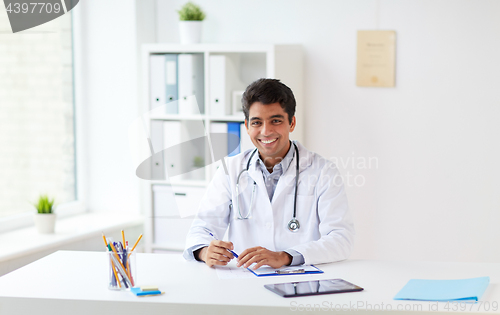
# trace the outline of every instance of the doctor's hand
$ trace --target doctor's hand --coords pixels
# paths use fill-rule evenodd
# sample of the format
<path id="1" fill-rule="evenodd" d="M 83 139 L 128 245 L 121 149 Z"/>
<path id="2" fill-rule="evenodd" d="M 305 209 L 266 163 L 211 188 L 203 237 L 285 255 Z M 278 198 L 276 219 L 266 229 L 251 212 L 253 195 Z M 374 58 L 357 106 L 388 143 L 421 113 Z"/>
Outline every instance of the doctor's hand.
<path id="1" fill-rule="evenodd" d="M 233 254 L 227 250 L 234 249 L 232 242 L 226 242 L 218 240 L 213 240 L 208 247 L 204 247 L 199 253 L 198 257 L 206 263 L 210 268 L 214 265 L 226 265 L 230 260 L 234 258 Z"/>
<path id="2" fill-rule="evenodd" d="M 238 267 L 242 266 L 246 268 L 255 263 L 257 264 L 251 269 L 255 270 L 264 265 L 267 265 L 274 268 L 279 268 L 284 265 L 288 265 L 292 262 L 292 257 L 284 251 L 278 252 L 271 251 L 265 248 L 261 247 L 254 247 L 244 250 L 239 256 L 237 265 Z"/>

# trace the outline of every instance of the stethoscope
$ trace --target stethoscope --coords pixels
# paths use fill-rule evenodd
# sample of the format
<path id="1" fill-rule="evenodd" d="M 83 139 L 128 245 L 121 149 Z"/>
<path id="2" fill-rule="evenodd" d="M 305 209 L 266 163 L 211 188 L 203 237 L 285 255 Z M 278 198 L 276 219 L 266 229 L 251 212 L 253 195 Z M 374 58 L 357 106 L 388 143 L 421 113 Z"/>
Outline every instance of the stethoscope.
<path id="1" fill-rule="evenodd" d="M 236 185 L 236 207 L 239 215 L 238 220 L 250 219 L 253 207 L 256 188 L 256 182 L 254 181 L 253 185 L 249 211 L 245 217 L 241 213 L 239 205 L 239 186 L 240 178 L 244 172 L 248 172 L 251 160 L 254 155 L 258 150 L 256 148 L 249 157 L 246 167 L 247 168 L 242 170 L 239 174 L 237 178 Z M 296 144 L 292 142 L 293 146 L 294 145 L 296 157 L 296 174 L 295 181 L 294 204 L 293 217 L 288 223 L 288 229 L 292 232 L 297 232 L 300 228 L 300 224 L 296 217 L 296 209 L 297 191 L 299 172 L 299 153 Z"/>

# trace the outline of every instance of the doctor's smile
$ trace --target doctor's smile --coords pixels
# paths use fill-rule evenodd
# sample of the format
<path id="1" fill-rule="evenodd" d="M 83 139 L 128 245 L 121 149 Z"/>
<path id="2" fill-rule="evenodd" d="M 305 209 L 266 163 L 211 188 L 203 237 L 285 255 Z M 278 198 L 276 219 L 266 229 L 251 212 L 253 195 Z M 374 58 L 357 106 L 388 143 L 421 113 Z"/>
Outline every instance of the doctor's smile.
<path id="1" fill-rule="evenodd" d="M 297 124 L 295 115 L 296 103 L 292 90 L 277 79 L 259 79 L 248 86 L 242 97 L 242 105 L 247 133 L 255 148 L 225 159 L 227 168 L 227 174 L 221 166 L 217 171 L 201 202 L 187 237 L 184 257 L 188 260 L 197 260 L 209 266 L 226 265 L 236 257 L 238 267 L 257 269 L 263 266 L 279 267 L 332 262 L 346 259 L 351 251 L 354 235 L 354 228 L 343 184 L 323 179 L 335 179 L 340 177 L 338 170 L 332 162 L 307 149 L 297 141 L 289 139 Z"/>
<path id="2" fill-rule="evenodd" d="M 295 116 L 290 119 L 288 114 L 280 103 L 276 102 L 269 104 L 265 104 L 257 101 L 252 104 L 249 109 L 249 115 L 250 119 L 245 119 L 245 125 L 249 136 L 253 143 L 259 151 L 260 158 L 271 173 L 274 165 L 280 163 L 290 149 L 289 134 L 295 129 Z"/>
<path id="3" fill-rule="evenodd" d="M 264 140 L 260 139 L 259 141 L 260 141 L 267 145 L 272 143 L 278 139 L 276 138 L 277 139 L 269 140 Z"/>

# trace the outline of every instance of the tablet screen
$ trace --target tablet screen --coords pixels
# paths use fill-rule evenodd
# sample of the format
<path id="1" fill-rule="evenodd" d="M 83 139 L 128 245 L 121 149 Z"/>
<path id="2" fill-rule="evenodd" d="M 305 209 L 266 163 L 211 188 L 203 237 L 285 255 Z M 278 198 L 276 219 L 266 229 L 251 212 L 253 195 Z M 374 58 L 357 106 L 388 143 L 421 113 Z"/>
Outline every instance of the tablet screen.
<path id="1" fill-rule="evenodd" d="M 342 279 L 330 279 L 328 280 L 322 280 L 299 282 L 286 283 L 265 285 L 266 288 L 284 297 L 290 297 L 314 295 L 348 292 L 360 291 L 364 289 Z"/>

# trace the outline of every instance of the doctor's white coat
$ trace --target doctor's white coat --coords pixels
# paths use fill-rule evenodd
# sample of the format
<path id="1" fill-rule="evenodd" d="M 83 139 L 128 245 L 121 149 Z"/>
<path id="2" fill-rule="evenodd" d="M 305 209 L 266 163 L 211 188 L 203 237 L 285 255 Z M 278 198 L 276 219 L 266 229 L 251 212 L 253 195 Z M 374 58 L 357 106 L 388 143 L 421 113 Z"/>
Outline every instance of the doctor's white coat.
<path id="1" fill-rule="evenodd" d="M 300 229 L 296 232 L 289 231 L 287 225 L 293 216 L 294 194 L 296 171 L 296 154 L 287 170 L 279 179 L 272 201 L 269 200 L 262 173 L 256 165 L 257 152 L 252 159 L 248 174 L 251 178 L 240 180 L 240 196 L 239 200 L 242 216 L 247 216 L 252 192 L 253 181 L 257 183 L 251 219 L 239 220 L 235 196 L 236 179 L 241 170 L 245 168 L 253 149 L 232 157 L 226 158 L 229 176 L 225 174 L 223 166 L 219 167 L 200 204 L 197 215 L 188 233 L 184 255 L 187 260 L 194 260 L 193 250 L 201 245 L 208 245 L 213 239 L 203 228 L 209 229 L 218 239 L 222 239 L 228 228 L 228 240 L 234 244 L 234 251 L 238 254 L 251 247 L 261 246 L 273 251 L 293 249 L 302 254 L 306 264 L 314 264 L 332 262 L 347 259 L 353 246 L 354 230 L 352 217 L 348 207 L 347 198 L 340 174 L 335 164 L 315 153 L 308 150 L 296 141 L 299 151 L 299 180 L 297 194 L 297 212 L 296 216 L 300 223 Z M 232 210 L 229 205 L 234 203 Z"/>

